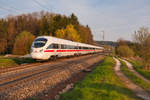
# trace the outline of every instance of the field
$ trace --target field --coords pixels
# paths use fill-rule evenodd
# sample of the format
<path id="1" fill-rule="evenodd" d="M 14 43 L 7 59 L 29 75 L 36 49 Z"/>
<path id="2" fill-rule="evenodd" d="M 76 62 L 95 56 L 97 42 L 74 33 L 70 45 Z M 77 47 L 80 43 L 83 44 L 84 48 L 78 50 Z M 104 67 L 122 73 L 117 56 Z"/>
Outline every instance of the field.
<path id="1" fill-rule="evenodd" d="M 1 56 L 0 57 L 0 68 L 5 68 L 12 67 L 20 65 L 20 64 L 31 63 L 35 62 L 33 59 L 29 58 L 8 58 Z"/>
<path id="2" fill-rule="evenodd" d="M 150 70 L 145 70 L 142 65 L 142 64 L 139 60 L 133 61 L 134 60 L 129 60 L 131 64 L 132 63 L 133 66 L 136 71 L 146 78 L 150 80 Z"/>
<path id="3" fill-rule="evenodd" d="M 125 63 L 126 62 L 121 61 L 122 66 L 121 69 L 126 76 L 136 84 L 138 85 L 150 93 L 150 84 L 141 79 L 132 73 L 127 67 Z"/>
<path id="4" fill-rule="evenodd" d="M 60 96 L 59 100 L 140 100 L 139 98 L 135 97 L 134 93 L 125 87 L 123 83 L 119 80 L 117 76 L 114 74 L 113 67 L 115 64 L 114 60 L 110 57 L 106 57 L 104 60 L 104 62 L 99 65 L 81 81 L 76 83 L 74 89 L 70 91 L 60 95 Z"/>

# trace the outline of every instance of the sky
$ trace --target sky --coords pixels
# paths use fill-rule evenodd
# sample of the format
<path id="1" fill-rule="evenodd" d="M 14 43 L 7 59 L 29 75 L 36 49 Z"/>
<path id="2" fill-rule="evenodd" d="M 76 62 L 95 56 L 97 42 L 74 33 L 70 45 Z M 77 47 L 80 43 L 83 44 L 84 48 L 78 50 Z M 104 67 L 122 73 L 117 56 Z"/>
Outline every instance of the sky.
<path id="1" fill-rule="evenodd" d="M 94 40 L 102 40 L 102 31 L 104 31 L 104 40 L 111 41 L 116 41 L 121 38 L 125 39 L 126 40 L 132 40 L 134 31 L 139 29 L 141 27 L 146 27 L 150 28 L 150 0 L 0 0 L 0 18 L 5 18 L 9 15 L 16 15 L 20 14 L 25 13 L 39 12 L 43 10 L 55 13 L 64 14 L 68 16 L 72 13 L 74 13 L 78 18 L 81 24 L 85 25 L 89 25 L 92 31 L 93 37 L 94 35 Z"/>

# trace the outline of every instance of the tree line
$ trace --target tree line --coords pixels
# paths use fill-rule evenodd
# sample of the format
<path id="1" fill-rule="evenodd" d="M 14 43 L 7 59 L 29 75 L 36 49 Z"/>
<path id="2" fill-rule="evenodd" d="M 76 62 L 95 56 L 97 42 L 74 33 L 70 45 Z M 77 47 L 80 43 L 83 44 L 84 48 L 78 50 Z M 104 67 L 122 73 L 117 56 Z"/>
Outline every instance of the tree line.
<path id="1" fill-rule="evenodd" d="M 72 13 L 70 16 L 68 16 L 57 14 L 41 11 L 40 13 L 36 12 L 27 14 L 24 14 L 16 16 L 9 16 L 6 18 L 1 18 L 0 21 L 0 54 L 12 53 L 17 54 L 24 54 L 29 53 L 29 48 L 31 45 L 31 44 L 35 37 L 43 35 L 52 36 L 70 40 L 84 43 L 93 44 L 93 37 L 90 29 L 88 25 L 85 26 L 80 24 L 76 15 Z"/>
<path id="2" fill-rule="evenodd" d="M 126 57 L 132 57 L 136 58 L 134 57 L 141 59 L 141 60 L 143 64 L 144 68 L 150 70 L 150 33 L 149 28 L 145 27 L 142 27 L 140 28 L 136 31 L 134 32 L 133 37 L 133 42 L 122 40 L 124 39 L 121 39 L 117 42 L 116 53 L 121 56 Z"/>

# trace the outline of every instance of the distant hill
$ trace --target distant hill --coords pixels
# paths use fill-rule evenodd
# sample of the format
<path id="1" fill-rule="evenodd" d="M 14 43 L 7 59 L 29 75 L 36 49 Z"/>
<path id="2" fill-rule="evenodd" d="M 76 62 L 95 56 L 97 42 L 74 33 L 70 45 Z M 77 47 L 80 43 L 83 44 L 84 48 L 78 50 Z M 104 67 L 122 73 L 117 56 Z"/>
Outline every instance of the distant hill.
<path id="1" fill-rule="evenodd" d="M 110 41 L 95 41 L 97 44 L 101 46 L 102 45 L 108 45 L 116 47 L 114 46 L 116 46 L 116 42 Z"/>

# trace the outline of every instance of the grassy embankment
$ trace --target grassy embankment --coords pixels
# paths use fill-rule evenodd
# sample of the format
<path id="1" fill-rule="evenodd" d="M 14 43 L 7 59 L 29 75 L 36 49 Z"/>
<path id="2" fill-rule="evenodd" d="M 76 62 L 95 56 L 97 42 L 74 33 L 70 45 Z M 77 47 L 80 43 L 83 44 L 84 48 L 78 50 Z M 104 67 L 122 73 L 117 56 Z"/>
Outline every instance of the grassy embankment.
<path id="1" fill-rule="evenodd" d="M 5 58 L 7 57 L 0 56 L 0 68 L 4 68 L 17 66 L 21 64 L 27 63 L 31 63 L 35 62 L 33 59 L 29 58 Z"/>
<path id="2" fill-rule="evenodd" d="M 135 97 L 134 93 L 125 87 L 124 85 L 118 78 L 114 73 L 113 67 L 115 64 L 114 60 L 110 57 L 107 57 L 103 60 L 105 61 L 96 67 L 91 73 L 87 74 L 83 80 L 79 82 L 76 83 L 74 88 L 73 90 L 60 95 L 60 96 L 59 100 L 140 100 L 140 99 Z"/>
<path id="3" fill-rule="evenodd" d="M 138 77 L 129 70 L 126 65 L 125 62 L 121 61 L 122 66 L 121 67 L 122 72 L 131 80 L 136 84 L 138 85 L 150 93 L 150 84 L 146 82 L 140 78 Z"/>
<path id="4" fill-rule="evenodd" d="M 150 80 L 150 70 L 147 70 L 143 68 L 141 61 L 137 60 L 136 61 L 130 60 L 129 59 L 130 64 L 131 62 L 133 66 L 136 71 L 144 77 Z"/>

